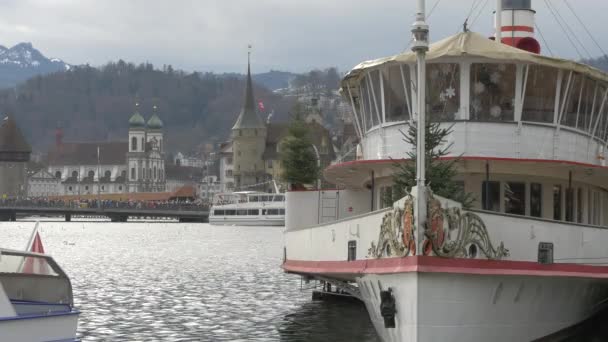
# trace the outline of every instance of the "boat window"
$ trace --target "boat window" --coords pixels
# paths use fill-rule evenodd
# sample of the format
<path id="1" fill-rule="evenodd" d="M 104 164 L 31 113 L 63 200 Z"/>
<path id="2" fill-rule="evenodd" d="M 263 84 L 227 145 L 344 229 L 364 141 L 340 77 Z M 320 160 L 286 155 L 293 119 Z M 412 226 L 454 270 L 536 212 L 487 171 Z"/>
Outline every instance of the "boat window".
<path id="1" fill-rule="evenodd" d="M 219 216 L 223 216 L 224 214 L 224 210 L 214 210 L 214 215 Z"/>
<path id="2" fill-rule="evenodd" d="M 565 73 L 562 82 L 561 89 L 560 106 L 563 106 L 560 109 L 561 119 L 560 123 L 563 125 L 576 128 L 577 126 L 577 120 L 580 119 L 580 115 L 577 115 L 581 101 L 582 93 L 583 79 L 581 75 L 574 73 Z"/>
<path id="3" fill-rule="evenodd" d="M 522 120 L 525 121 L 549 123 L 553 123 L 557 78 L 558 73 L 556 69 L 543 66 L 532 65 L 528 66 L 524 76 L 527 80 L 523 105 Z"/>
<path id="4" fill-rule="evenodd" d="M 579 223 L 583 223 L 583 192 L 582 188 L 578 188 L 577 195 L 577 222 Z"/>
<path id="5" fill-rule="evenodd" d="M 372 111 L 371 120 L 372 126 L 376 126 L 380 124 L 379 118 L 383 117 L 382 116 L 381 109 L 381 98 L 380 79 L 380 75 L 379 70 L 373 70 L 368 73 L 368 80 L 372 86 L 370 90 L 371 94 L 371 99 Z"/>
<path id="6" fill-rule="evenodd" d="M 360 97 L 361 99 L 360 103 L 361 107 L 361 119 L 363 126 L 362 128 L 365 130 L 369 130 L 372 126 L 371 118 L 372 114 L 371 109 L 372 111 L 372 103 L 371 92 L 368 86 L 367 78 L 363 78 L 360 83 Z"/>
<path id="7" fill-rule="evenodd" d="M 247 215 L 254 216 L 258 216 L 259 214 L 259 209 L 248 209 L 247 211 Z"/>
<path id="8" fill-rule="evenodd" d="M 484 181 L 482 184 L 482 209 L 492 211 L 500 211 L 500 182 L 492 181 Z"/>
<path id="9" fill-rule="evenodd" d="M 280 196 L 275 196 L 274 199 L 275 202 L 280 202 L 284 201 L 284 196 L 278 195 Z"/>
<path id="10" fill-rule="evenodd" d="M 410 101 L 409 97 L 411 93 L 410 90 L 411 83 L 409 66 L 401 64 L 403 65 L 396 65 L 385 68 L 382 71 L 384 86 L 384 97 L 387 122 L 396 122 L 409 120 L 410 116 Z"/>
<path id="11" fill-rule="evenodd" d="M 430 119 L 436 121 L 446 121 L 453 120 L 460 107 L 460 68 L 458 63 L 441 63 L 439 64 L 428 64 L 427 67 L 426 102 L 429 109 Z"/>
<path id="12" fill-rule="evenodd" d="M 504 195 L 505 213 L 509 214 L 520 215 L 525 215 L 526 202 L 525 201 L 525 183 L 508 182 L 504 184 Z"/>
<path id="13" fill-rule="evenodd" d="M 279 209 L 267 209 L 266 211 L 266 215 L 279 215 Z"/>
<path id="14" fill-rule="evenodd" d="M 243 215 L 243 216 L 248 214 L 247 211 L 247 209 L 239 209 L 236 214 L 239 215 Z"/>
<path id="15" fill-rule="evenodd" d="M 471 71 L 470 92 L 471 96 L 470 103 L 470 116 L 471 120 L 480 121 L 514 121 L 514 107 L 516 72 L 516 68 L 514 64 L 501 64 L 477 63 L 471 65 Z"/>
<path id="16" fill-rule="evenodd" d="M 553 219 L 556 220 L 561 220 L 562 218 L 562 186 L 560 185 L 554 185 L 553 188 Z"/>
<path id="17" fill-rule="evenodd" d="M 285 209 L 279 209 L 279 215 L 285 215 Z"/>
<path id="18" fill-rule="evenodd" d="M 568 187 L 566 190 L 565 204 L 566 208 L 565 213 L 565 220 L 569 222 L 574 222 L 574 189 Z"/>
<path id="19" fill-rule="evenodd" d="M 225 215 L 228 216 L 234 216 L 236 214 L 236 210 L 225 210 Z"/>
<path id="20" fill-rule="evenodd" d="M 600 225 L 601 212 L 601 208 L 600 201 L 601 201 L 600 196 L 600 192 L 596 191 L 593 191 L 593 217 L 592 224 L 595 225 Z"/>
<path id="21" fill-rule="evenodd" d="M 542 217 L 542 184 L 538 183 L 530 183 L 530 215 L 533 217 Z"/>
<path id="22" fill-rule="evenodd" d="M 608 120 L 608 105 L 604 101 L 608 100 L 605 96 L 606 94 L 606 88 L 603 86 L 598 86 L 598 101 L 596 104 L 596 115 L 592 119 L 592 124 L 590 133 L 595 133 L 594 136 L 604 140 L 606 139 L 606 135 Z M 603 111 L 601 113 L 599 112 L 603 107 Z"/>
<path id="23" fill-rule="evenodd" d="M 592 132 L 592 124 L 593 110 L 597 111 L 598 109 L 594 108 L 594 104 L 599 103 L 602 99 L 603 94 L 600 94 L 598 83 L 590 78 L 584 78 L 582 81 L 582 85 L 580 90 L 578 103 L 576 103 L 576 123 L 575 128 L 588 132 Z"/>
<path id="24" fill-rule="evenodd" d="M 33 274 L 43 275 L 58 276 L 59 274 L 47 260 L 46 258 L 37 256 L 30 256 L 13 254 L 10 252 L 2 252 L 0 258 L 0 273 L 10 273 Z"/>

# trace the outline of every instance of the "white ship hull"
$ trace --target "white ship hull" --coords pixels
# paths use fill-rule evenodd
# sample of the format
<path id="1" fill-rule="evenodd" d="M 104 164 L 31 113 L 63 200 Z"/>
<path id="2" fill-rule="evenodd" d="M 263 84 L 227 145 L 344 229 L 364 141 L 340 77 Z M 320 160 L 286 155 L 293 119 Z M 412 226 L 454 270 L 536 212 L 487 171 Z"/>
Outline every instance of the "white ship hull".
<path id="1" fill-rule="evenodd" d="M 242 218 L 230 217 L 210 217 L 209 222 L 213 225 L 238 226 L 285 226 L 285 218 L 278 218 L 274 219 L 270 218 L 256 218 L 246 217 Z"/>
<path id="2" fill-rule="evenodd" d="M 7 319 L 0 319 L 0 334 L 2 341 L 36 342 L 47 341 L 77 341 L 76 336 L 76 332 L 78 321 L 78 312 L 70 312 L 65 314 L 39 315 L 29 317 L 23 316 Z"/>
<path id="3" fill-rule="evenodd" d="M 430 273 L 405 273 L 385 275 L 367 275 L 358 279 L 362 299 L 365 303 L 374 326 L 383 341 L 400 342 L 461 341 L 473 342 L 492 341 L 496 342 L 531 341 L 572 326 L 586 319 L 602 307 L 606 297 L 606 281 L 580 278 L 517 276 L 494 276 Z M 379 283 L 384 289 L 391 288 L 397 304 L 395 328 L 385 328 L 380 311 Z"/>

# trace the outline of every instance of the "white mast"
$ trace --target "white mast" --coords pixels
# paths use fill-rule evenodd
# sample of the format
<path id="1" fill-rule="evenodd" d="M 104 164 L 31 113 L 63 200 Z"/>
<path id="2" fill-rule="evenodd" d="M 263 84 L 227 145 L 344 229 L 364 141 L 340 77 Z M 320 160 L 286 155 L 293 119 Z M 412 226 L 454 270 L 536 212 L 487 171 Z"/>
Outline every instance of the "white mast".
<path id="1" fill-rule="evenodd" d="M 416 231 L 418 238 L 417 244 L 419 244 L 425 230 L 427 205 L 426 200 L 425 173 L 425 117 L 426 97 L 425 93 L 426 87 L 426 68 L 425 59 L 429 46 L 428 40 L 429 28 L 425 21 L 425 0 L 418 0 L 418 7 L 416 15 L 416 19 L 412 29 L 413 38 L 412 49 L 417 55 L 417 101 L 418 109 L 417 132 L 417 147 L 416 156 L 417 170 L 416 174 L 417 178 L 417 191 L 416 214 Z M 419 248 L 419 254 L 423 248 Z"/>
<path id="2" fill-rule="evenodd" d="M 502 0 L 497 0 L 496 10 L 495 23 L 495 38 L 496 42 L 502 43 L 502 9 L 503 11 L 502 4 Z"/>

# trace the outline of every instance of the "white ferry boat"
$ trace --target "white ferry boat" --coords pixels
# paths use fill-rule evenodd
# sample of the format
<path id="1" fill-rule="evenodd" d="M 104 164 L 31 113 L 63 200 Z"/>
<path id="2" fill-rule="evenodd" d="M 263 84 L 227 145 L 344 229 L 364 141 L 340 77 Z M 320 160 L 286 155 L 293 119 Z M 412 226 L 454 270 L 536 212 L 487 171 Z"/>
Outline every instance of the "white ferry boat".
<path id="1" fill-rule="evenodd" d="M 73 305 L 72 287 L 69 278 L 50 256 L 37 253 L 0 249 L 0 340 L 7 341 L 38 342 L 43 341 L 78 341 L 76 334 L 79 312 Z"/>
<path id="2" fill-rule="evenodd" d="M 419 0 L 412 52 L 360 63 L 342 79 L 341 91 L 352 106 L 353 119 L 361 141 L 360 160 L 332 165 L 323 172 L 326 179 L 344 190 L 313 192 L 288 192 L 283 270 L 310 279 L 321 280 L 362 299 L 382 341 L 417 342 L 451 341 L 470 342 L 529 341 L 545 337 L 580 322 L 607 306 L 608 294 L 608 169 L 606 163 L 608 140 L 608 75 L 585 64 L 539 55 L 540 46 L 533 36 L 535 12 L 529 0 L 498 0 L 495 41 L 468 30 L 429 45 L 423 0 Z M 425 182 L 424 135 L 418 135 L 418 185 L 407 197 L 387 205 L 382 200 L 393 188 L 394 162 L 403 160 L 412 147 L 403 141 L 402 132 L 412 125 L 422 128 L 427 118 L 453 130 L 445 144 L 452 144 L 448 161 L 458 157 L 458 179 L 465 191 L 475 196 L 472 210 L 461 209 L 461 204 L 435 196 Z M 337 208 L 333 217 L 319 217 L 325 206 Z"/>
<path id="3" fill-rule="evenodd" d="M 285 226 L 285 195 L 280 193 L 270 193 L 245 191 L 222 194 L 215 195 L 209 216 L 209 222 L 214 225 L 256 226 Z"/>

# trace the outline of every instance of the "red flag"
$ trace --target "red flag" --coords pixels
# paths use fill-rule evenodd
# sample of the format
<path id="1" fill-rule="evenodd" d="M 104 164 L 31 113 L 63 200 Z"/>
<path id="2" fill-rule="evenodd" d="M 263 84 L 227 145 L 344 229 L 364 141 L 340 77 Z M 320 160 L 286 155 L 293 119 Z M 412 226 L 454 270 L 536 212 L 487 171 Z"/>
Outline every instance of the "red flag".
<path id="1" fill-rule="evenodd" d="M 45 259 L 41 258 L 27 257 L 22 267 L 22 272 L 30 274 L 48 274 L 48 265 Z M 29 242 L 26 248 L 26 251 L 31 252 L 43 254 L 45 253 L 44 247 L 42 243 L 38 228 L 38 222 L 35 227 Z"/>
<path id="2" fill-rule="evenodd" d="M 264 111 L 265 109 L 264 105 L 262 101 L 259 101 L 258 106 L 260 111 Z"/>

